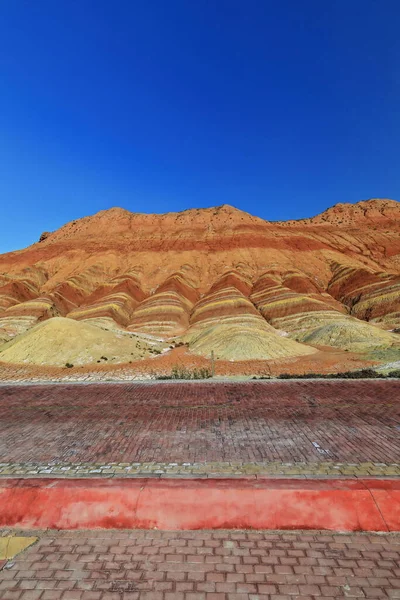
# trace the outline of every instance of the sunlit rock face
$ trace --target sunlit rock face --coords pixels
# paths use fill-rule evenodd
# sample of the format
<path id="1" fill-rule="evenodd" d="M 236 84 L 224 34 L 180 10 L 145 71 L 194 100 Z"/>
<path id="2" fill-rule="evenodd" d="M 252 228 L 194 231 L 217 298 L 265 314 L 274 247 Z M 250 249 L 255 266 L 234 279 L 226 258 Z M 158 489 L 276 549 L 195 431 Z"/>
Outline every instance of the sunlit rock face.
<path id="1" fill-rule="evenodd" d="M 284 274 L 282 276 L 276 272 L 266 272 L 255 283 L 251 295 L 251 299 L 268 322 L 276 328 L 286 332 L 295 337 L 304 330 L 308 330 L 332 319 L 342 318 L 343 313 L 347 312 L 345 308 L 331 298 L 327 294 L 321 293 L 313 282 L 307 278 Z M 302 289 L 304 291 L 296 291 L 292 288 Z M 287 287 L 286 282 L 293 287 Z"/>
<path id="2" fill-rule="evenodd" d="M 338 204 L 314 218 L 275 223 L 266 221 L 228 205 L 159 215 L 133 213 L 123 209 L 113 208 L 69 223 L 27 248 L 0 256 L 0 344 L 13 340 L 40 323 L 66 317 L 119 335 L 136 335 L 162 341 L 187 343 L 189 352 L 207 355 L 213 350 L 227 360 L 258 360 L 315 352 L 315 345 L 362 351 L 366 348 L 387 348 L 397 344 L 400 338 L 387 330 L 400 328 L 400 205 L 397 201 L 373 199 L 352 205 Z M 67 331 L 62 325 L 54 330 Z"/>
<path id="3" fill-rule="evenodd" d="M 9 277 L 2 277 L 0 280 L 0 312 L 4 311 L 11 307 L 26 301 L 36 298 L 40 292 L 40 287 L 32 280 L 20 278 L 15 278 Z"/>
<path id="4" fill-rule="evenodd" d="M 116 323 L 124 327 L 130 324 L 135 309 L 141 301 L 145 298 L 145 294 L 141 288 L 139 277 L 135 274 L 128 273 L 123 275 L 115 277 L 97 287 L 83 303 L 75 308 L 67 314 L 68 317 L 79 320 L 106 318 L 112 319 Z"/>
<path id="5" fill-rule="evenodd" d="M 182 272 L 172 274 L 158 287 L 150 297 L 141 302 L 134 312 L 128 328 L 131 331 L 148 334 L 165 339 L 183 334 L 188 327 L 190 314 L 193 304 L 199 296 L 198 292 L 188 277 Z"/>
<path id="6" fill-rule="evenodd" d="M 224 274 L 215 282 L 207 293 L 197 302 L 192 311 L 190 321 L 191 325 L 204 326 L 207 322 L 221 321 L 227 318 L 233 319 L 234 318 L 238 321 L 244 317 L 253 316 L 260 317 L 259 313 L 248 297 L 251 290 L 251 281 L 237 272 L 232 271 Z"/>
<path id="7" fill-rule="evenodd" d="M 376 324 L 388 329 L 400 327 L 400 275 L 396 273 L 390 273 L 362 268 L 344 266 L 334 262 L 332 266 L 333 277 L 328 286 L 328 291 L 348 308 L 350 313 L 357 318 Z"/>
<path id="8" fill-rule="evenodd" d="M 287 333 L 290 337 L 304 343 L 321 346 L 332 346 L 347 350 L 363 352 L 371 348 L 389 348 L 399 342 L 397 337 L 358 319 L 349 316 L 348 308 L 335 300 L 328 294 L 320 291 L 314 285 L 312 281 L 286 274 L 281 275 L 273 272 L 262 275 L 253 287 L 251 298 L 267 321 L 276 328 Z M 304 291 L 298 292 L 285 286 L 283 282 L 294 287 Z"/>
<path id="9" fill-rule="evenodd" d="M 184 339 L 188 341 L 190 350 L 194 353 L 210 357 L 212 350 L 216 358 L 228 360 L 254 360 L 271 359 L 311 354 L 313 350 L 284 337 L 270 325 L 266 321 L 248 297 L 252 287 L 251 282 L 246 276 L 236 271 L 229 271 L 221 276 L 210 289 L 195 305 L 191 314 L 190 327 Z"/>

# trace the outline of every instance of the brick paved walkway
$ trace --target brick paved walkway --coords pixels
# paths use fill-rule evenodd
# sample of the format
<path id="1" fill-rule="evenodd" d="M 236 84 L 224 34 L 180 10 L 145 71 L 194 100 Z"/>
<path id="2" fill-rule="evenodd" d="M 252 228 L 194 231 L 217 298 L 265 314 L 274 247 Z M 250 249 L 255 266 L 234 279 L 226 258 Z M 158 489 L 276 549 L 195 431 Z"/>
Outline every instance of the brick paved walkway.
<path id="1" fill-rule="evenodd" d="M 242 600 L 341 598 L 400 599 L 400 535 L 348 534 L 344 535 L 315 532 L 275 533 L 271 532 L 215 531 L 160 532 L 156 531 L 107 531 L 51 532 L 39 534 L 39 542 L 14 559 L 0 574 L 0 596 L 2 600 Z"/>
<path id="2" fill-rule="evenodd" d="M 87 472 L 97 463 L 119 469 L 119 463 L 162 463 L 217 464 L 294 463 L 298 464 L 369 463 L 396 464 L 400 462 L 400 383 L 396 381 L 365 381 L 300 381 L 228 383 L 107 384 L 79 385 L 0 386 L 0 461 L 4 463 L 37 463 L 43 465 L 52 462 L 63 464 L 92 463 Z"/>

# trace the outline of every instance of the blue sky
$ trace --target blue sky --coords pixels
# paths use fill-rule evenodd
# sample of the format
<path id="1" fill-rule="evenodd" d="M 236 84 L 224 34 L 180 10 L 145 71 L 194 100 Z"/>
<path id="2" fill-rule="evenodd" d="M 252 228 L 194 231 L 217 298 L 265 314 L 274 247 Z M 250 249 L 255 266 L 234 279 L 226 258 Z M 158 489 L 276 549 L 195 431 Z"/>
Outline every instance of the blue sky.
<path id="1" fill-rule="evenodd" d="M 150 0 L 144 3 L 133 0 L 5 0 L 0 3 L 0 253 L 36 242 L 42 230 L 53 230 L 67 221 L 117 205 L 137 212 L 161 212 L 228 203 L 269 220 L 309 217 L 338 202 L 354 202 L 372 197 L 400 198 L 400 3 L 396 0 L 246 0 Z"/>

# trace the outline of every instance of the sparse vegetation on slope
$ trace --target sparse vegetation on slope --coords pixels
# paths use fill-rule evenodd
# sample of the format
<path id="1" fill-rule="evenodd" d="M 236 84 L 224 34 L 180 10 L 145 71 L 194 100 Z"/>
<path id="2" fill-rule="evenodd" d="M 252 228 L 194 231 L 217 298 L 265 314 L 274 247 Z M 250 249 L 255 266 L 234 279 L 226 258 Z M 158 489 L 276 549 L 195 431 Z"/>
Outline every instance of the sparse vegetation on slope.
<path id="1" fill-rule="evenodd" d="M 391 371 L 385 374 L 376 371 L 372 369 L 364 369 L 356 371 L 350 371 L 328 374 L 311 373 L 297 374 L 293 374 L 283 373 L 278 376 L 279 379 L 371 379 L 400 378 L 400 369 Z"/>
<path id="2" fill-rule="evenodd" d="M 155 379 L 162 380 L 168 380 L 172 379 L 179 380 L 195 380 L 206 379 L 211 378 L 211 371 L 207 367 L 196 369 L 189 369 L 183 366 L 174 366 L 172 369 L 170 374 L 164 374 L 156 375 Z"/>

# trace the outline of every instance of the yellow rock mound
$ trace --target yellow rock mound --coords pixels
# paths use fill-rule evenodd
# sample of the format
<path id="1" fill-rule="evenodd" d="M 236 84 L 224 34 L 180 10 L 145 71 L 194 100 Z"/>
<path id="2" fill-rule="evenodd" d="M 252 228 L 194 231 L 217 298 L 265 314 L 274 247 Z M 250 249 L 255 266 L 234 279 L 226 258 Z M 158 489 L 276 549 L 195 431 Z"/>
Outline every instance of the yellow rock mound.
<path id="1" fill-rule="evenodd" d="M 61 317 L 55 317 L 37 325 L 27 332 L 20 335 L 0 348 L 0 361 L 11 363 L 26 363 L 40 365 L 64 366 L 67 362 L 75 366 L 93 363 L 98 361 L 116 363 L 126 362 L 147 356 L 151 350 L 158 349 L 162 347 L 158 342 L 156 347 L 132 334 L 118 332 L 106 331 L 87 323 Z"/>
<path id="2" fill-rule="evenodd" d="M 373 349 L 381 348 L 384 349 L 398 347 L 400 355 L 400 341 L 397 335 L 381 329 L 376 326 L 358 320 L 350 317 L 344 317 L 326 324 L 312 331 L 301 336 L 301 341 L 309 344 L 324 345 L 332 346 L 345 349 L 350 351 L 363 352 Z"/>
<path id="3" fill-rule="evenodd" d="M 240 361 L 245 360 L 265 360 L 313 354 L 316 350 L 282 336 L 261 319 L 250 315 L 241 319 L 240 324 L 234 316 L 231 323 L 228 317 L 221 323 L 217 323 L 205 327 L 193 335 L 189 342 L 189 348 L 194 353 L 210 357 L 213 350 L 216 359 Z"/>

